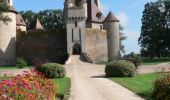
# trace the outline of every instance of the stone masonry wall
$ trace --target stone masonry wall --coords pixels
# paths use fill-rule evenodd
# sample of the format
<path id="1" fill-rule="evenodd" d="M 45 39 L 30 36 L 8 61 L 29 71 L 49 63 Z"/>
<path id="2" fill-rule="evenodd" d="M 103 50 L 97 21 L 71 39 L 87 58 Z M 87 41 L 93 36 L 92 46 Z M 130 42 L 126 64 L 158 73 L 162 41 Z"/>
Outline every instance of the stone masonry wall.
<path id="1" fill-rule="evenodd" d="M 86 53 L 93 59 L 94 59 L 95 62 L 106 61 L 108 60 L 108 55 L 107 40 L 107 32 L 104 30 L 95 29 L 91 29 L 87 28 L 86 31 Z"/>
<path id="2" fill-rule="evenodd" d="M 17 34 L 17 55 L 18 57 L 22 57 L 28 61 L 30 64 L 36 58 L 42 59 L 43 60 L 47 60 L 51 62 L 64 63 L 67 58 L 66 39 L 66 37 L 64 33 L 59 33 L 47 32 L 43 32 L 39 31 L 41 32 L 29 32 L 26 34 L 19 32 Z"/>

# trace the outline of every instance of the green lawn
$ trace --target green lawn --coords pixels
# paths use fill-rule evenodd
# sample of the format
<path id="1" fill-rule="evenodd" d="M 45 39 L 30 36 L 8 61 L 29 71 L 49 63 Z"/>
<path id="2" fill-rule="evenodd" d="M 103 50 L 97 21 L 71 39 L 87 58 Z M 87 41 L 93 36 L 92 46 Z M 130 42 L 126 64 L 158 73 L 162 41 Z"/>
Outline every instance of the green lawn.
<path id="1" fill-rule="evenodd" d="M 110 78 L 110 79 L 123 86 L 134 92 L 142 97 L 148 99 L 146 100 L 151 100 L 151 96 L 153 91 L 153 85 L 155 80 L 159 78 L 163 75 L 165 75 L 165 73 L 155 73 L 153 74 L 149 74 L 135 75 L 134 77 L 128 78 Z"/>
<path id="2" fill-rule="evenodd" d="M 142 61 L 141 65 L 155 65 L 163 63 L 169 63 L 170 65 L 170 59 L 142 59 Z M 101 62 L 97 62 L 97 64 L 101 65 L 105 65 L 109 62 L 103 62 L 105 61 Z"/>
<path id="3" fill-rule="evenodd" d="M 56 83 L 57 96 L 64 96 L 68 94 L 70 92 L 71 82 L 70 78 L 64 77 L 66 78 L 62 78 L 54 79 L 55 85 Z"/>
<path id="4" fill-rule="evenodd" d="M 0 66 L 0 70 L 12 70 L 19 69 L 19 68 L 15 66 L 11 66 L 3 67 Z M 31 68 L 31 66 L 26 66 L 28 67 L 24 67 L 27 68 Z"/>
<path id="5" fill-rule="evenodd" d="M 170 59 L 143 59 L 142 62 L 143 62 L 142 65 L 154 65 L 164 63 L 168 63 L 169 62 L 170 64 Z"/>

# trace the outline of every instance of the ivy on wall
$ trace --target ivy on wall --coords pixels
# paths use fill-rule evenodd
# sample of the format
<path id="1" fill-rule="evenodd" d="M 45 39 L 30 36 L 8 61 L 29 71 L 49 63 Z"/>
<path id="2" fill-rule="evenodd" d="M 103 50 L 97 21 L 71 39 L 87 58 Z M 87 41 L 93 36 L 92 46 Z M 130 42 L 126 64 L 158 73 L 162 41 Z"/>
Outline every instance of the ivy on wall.
<path id="1" fill-rule="evenodd" d="M 4 12 L 8 11 L 8 7 L 9 7 L 6 0 L 0 0 L 0 21 L 4 22 L 5 23 L 10 22 L 12 20 L 7 16 L 2 15 L 2 12 Z"/>

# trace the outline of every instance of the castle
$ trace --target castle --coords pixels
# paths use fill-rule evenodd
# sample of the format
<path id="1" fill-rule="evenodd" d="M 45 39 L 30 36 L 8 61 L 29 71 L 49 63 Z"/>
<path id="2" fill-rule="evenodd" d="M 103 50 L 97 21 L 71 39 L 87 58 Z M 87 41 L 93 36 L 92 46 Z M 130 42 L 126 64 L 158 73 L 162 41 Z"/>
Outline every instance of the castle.
<path id="1" fill-rule="evenodd" d="M 120 24 L 118 19 L 114 16 L 112 12 L 111 12 L 105 17 L 100 9 L 100 4 L 99 0 L 65 0 L 64 5 L 64 17 L 66 24 L 66 35 L 67 45 L 65 49 L 66 49 L 68 55 L 80 54 L 78 55 L 84 54 L 84 56 L 89 63 L 88 57 L 91 60 L 99 61 L 104 58 L 106 60 L 112 61 L 113 60 L 119 58 L 119 30 Z M 19 19 L 15 17 L 18 16 L 16 11 L 14 8 L 13 4 L 13 0 L 8 0 L 9 8 L 8 12 L 3 12 L 2 15 L 10 17 L 12 21 L 7 24 L 0 22 L 0 66 L 4 66 L 13 65 L 16 63 L 17 54 L 16 56 L 16 33 L 17 35 L 16 29 L 21 28 L 21 30 L 25 30 L 25 24 L 22 20 L 21 16 L 19 16 Z M 20 20 L 20 24 L 16 24 L 19 22 Z"/>
<path id="2" fill-rule="evenodd" d="M 71 55 L 75 53 L 88 53 L 87 50 L 88 47 L 87 46 L 86 42 L 88 37 L 87 36 L 86 28 L 98 29 L 103 30 L 103 29 L 107 31 L 107 37 L 105 41 L 107 41 L 107 47 L 104 47 L 109 49 L 107 49 L 108 55 L 108 60 L 111 61 L 118 58 L 119 56 L 119 31 L 120 24 L 118 19 L 114 16 L 112 12 L 111 12 L 105 17 L 100 9 L 100 4 L 99 0 L 65 0 L 64 7 L 64 14 L 66 23 L 67 33 L 67 53 Z M 87 54 L 90 56 L 92 55 Z M 96 53 L 98 53 L 97 50 Z"/>

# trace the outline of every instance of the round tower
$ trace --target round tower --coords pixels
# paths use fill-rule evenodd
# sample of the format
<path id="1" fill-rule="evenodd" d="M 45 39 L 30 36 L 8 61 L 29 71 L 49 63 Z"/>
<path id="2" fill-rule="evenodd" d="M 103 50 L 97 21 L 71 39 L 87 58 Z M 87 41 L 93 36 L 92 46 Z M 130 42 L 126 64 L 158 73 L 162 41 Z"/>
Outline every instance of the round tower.
<path id="1" fill-rule="evenodd" d="M 12 4 L 12 0 L 9 0 L 8 4 L 9 6 L 9 8 L 7 12 L 4 12 L 0 13 L 4 16 L 8 16 L 11 20 L 10 22 L 5 23 L 1 21 L 0 22 L 0 66 L 6 66 L 15 65 L 16 63 L 16 13 L 17 13 L 14 8 Z"/>
<path id="2" fill-rule="evenodd" d="M 108 61 L 112 61 L 119 58 L 120 54 L 119 56 L 120 48 L 119 46 L 120 42 L 120 38 L 119 34 L 120 30 L 119 29 L 120 23 L 118 19 L 114 16 L 112 12 L 109 12 L 109 13 L 105 20 L 104 21 L 104 29 L 107 30 L 107 34 L 108 48 Z"/>

